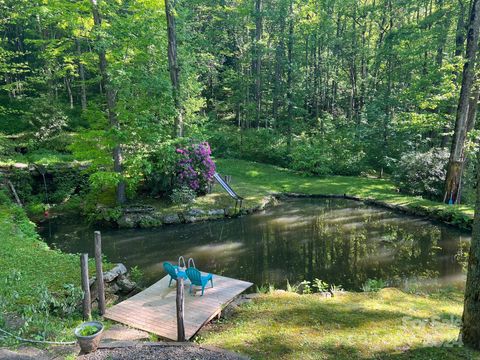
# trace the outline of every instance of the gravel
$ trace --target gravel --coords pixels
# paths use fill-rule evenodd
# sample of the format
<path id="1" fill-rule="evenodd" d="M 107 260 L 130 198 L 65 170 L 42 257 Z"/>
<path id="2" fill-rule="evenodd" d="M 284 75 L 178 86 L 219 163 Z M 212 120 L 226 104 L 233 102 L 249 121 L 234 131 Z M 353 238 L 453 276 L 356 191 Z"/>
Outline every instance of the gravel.
<path id="1" fill-rule="evenodd" d="M 141 360 L 168 360 L 172 359 L 193 360 L 201 359 L 208 360 L 244 360 L 249 358 L 222 350 L 202 347 L 195 345 L 140 345 L 132 347 L 125 347 L 109 349 L 107 348 L 100 349 L 93 353 L 77 357 L 80 360 L 124 360 L 130 359 Z"/>

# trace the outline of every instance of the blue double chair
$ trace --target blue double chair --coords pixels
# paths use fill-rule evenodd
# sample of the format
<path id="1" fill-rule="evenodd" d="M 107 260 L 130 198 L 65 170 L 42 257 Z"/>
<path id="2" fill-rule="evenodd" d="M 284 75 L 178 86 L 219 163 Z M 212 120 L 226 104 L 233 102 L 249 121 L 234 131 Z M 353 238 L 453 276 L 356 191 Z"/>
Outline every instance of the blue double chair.
<path id="1" fill-rule="evenodd" d="M 187 269 L 183 268 L 179 266 L 174 266 L 168 262 L 164 262 L 163 266 L 165 270 L 170 276 L 169 287 L 170 287 L 173 280 L 177 281 L 178 278 L 182 278 L 190 281 L 190 286 L 189 293 L 192 293 L 193 286 L 197 286 L 201 287 L 202 291 L 202 297 L 204 294 L 205 286 L 210 282 L 213 289 L 213 278 L 212 274 L 202 275 L 200 271 L 194 267 L 194 263 L 189 261 L 189 266 Z M 193 266 L 190 266 L 191 262 Z"/>

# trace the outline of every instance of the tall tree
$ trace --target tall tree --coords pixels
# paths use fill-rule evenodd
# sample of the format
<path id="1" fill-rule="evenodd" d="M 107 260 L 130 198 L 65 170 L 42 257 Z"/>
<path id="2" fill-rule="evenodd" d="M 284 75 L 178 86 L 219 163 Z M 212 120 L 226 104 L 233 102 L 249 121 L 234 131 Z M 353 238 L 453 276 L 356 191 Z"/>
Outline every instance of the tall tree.
<path id="1" fill-rule="evenodd" d="M 476 190 L 477 194 L 471 245 L 469 255 L 467 280 L 466 284 L 464 306 L 464 311 L 462 321 L 461 337 L 464 344 L 473 348 L 480 350 L 480 169 L 480 154 L 478 155 Z"/>
<path id="2" fill-rule="evenodd" d="M 110 125 L 113 130 L 118 132 L 120 130 L 120 126 L 116 112 L 116 93 L 111 83 L 107 70 L 107 65 L 106 50 L 102 41 L 101 36 L 97 34 L 97 39 L 98 45 L 97 50 L 99 61 L 99 69 L 101 77 L 101 81 L 102 87 L 105 91 L 108 117 Z M 124 204 L 126 201 L 126 183 L 123 177 L 123 166 L 122 147 L 117 139 L 113 149 L 113 160 L 114 164 L 113 169 L 119 178 L 117 183 L 116 194 L 117 204 Z M 102 22 L 102 18 L 99 9 L 99 0 L 91 0 L 94 24 L 100 35 Z"/>
<path id="3" fill-rule="evenodd" d="M 261 74 L 262 64 L 262 49 L 261 42 L 263 31 L 263 23 L 262 4 L 262 0 L 255 0 L 255 33 L 254 54 L 253 65 L 254 71 L 255 85 L 255 89 L 254 93 L 255 97 L 255 104 L 256 124 L 258 128 L 260 125 L 261 110 L 262 98 L 262 78 Z"/>
<path id="4" fill-rule="evenodd" d="M 474 80 L 474 71 L 477 52 L 480 26 L 480 0 L 473 0 L 470 15 L 467 37 L 466 56 L 463 72 L 462 83 L 456 117 L 455 128 L 452 143 L 449 161 L 447 167 L 447 173 L 445 183 L 444 202 L 451 202 L 456 203 L 460 201 L 458 197 L 461 183 L 462 171 L 465 158 L 465 142 L 467 133 L 469 105 L 472 87 Z"/>
<path id="5" fill-rule="evenodd" d="M 178 62 L 177 43 L 177 35 L 175 15 L 175 0 L 165 0 L 165 7 L 167 22 L 168 44 L 168 59 L 170 76 L 172 85 L 172 89 L 176 113 L 175 122 L 175 133 L 177 137 L 183 137 L 184 133 L 183 111 L 181 98 L 180 95 L 180 70 Z"/>

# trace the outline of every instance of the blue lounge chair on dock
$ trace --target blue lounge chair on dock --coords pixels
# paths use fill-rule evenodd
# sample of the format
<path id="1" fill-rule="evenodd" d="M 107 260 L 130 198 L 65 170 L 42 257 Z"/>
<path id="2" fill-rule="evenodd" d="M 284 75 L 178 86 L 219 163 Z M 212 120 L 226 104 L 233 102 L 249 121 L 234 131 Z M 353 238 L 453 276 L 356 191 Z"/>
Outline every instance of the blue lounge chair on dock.
<path id="1" fill-rule="evenodd" d="M 202 290 L 202 294 L 201 294 L 203 297 L 205 287 L 208 283 L 210 280 L 211 284 L 211 285 L 213 289 L 213 278 L 212 274 L 202 275 L 200 271 L 193 267 L 190 267 L 186 269 L 186 274 L 191 283 L 189 292 L 192 293 L 192 290 L 193 286 L 201 286 Z"/>
<path id="2" fill-rule="evenodd" d="M 178 277 L 181 277 L 186 280 L 187 276 L 184 269 L 180 268 L 179 266 L 175 266 L 173 265 L 168 262 L 164 262 L 163 265 L 164 270 L 170 275 L 170 281 L 168 286 L 170 287 L 173 280 L 177 281 Z"/>

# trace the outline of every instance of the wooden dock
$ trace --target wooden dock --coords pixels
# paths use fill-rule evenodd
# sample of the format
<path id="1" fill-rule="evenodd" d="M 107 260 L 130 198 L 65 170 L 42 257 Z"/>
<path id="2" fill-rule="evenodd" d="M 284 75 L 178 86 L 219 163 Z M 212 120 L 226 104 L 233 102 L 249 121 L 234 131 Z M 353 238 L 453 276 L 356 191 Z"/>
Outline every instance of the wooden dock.
<path id="1" fill-rule="evenodd" d="M 132 327 L 153 333 L 165 339 L 177 340 L 176 305 L 176 288 L 173 281 L 170 289 L 168 285 L 170 277 L 166 276 L 153 285 L 136 295 L 108 309 L 105 314 L 106 318 L 125 324 Z M 185 286 L 185 315 L 184 319 L 185 331 L 185 336 L 188 341 L 207 323 L 220 313 L 224 307 L 237 296 L 250 287 L 252 283 L 213 274 L 214 287 L 206 286 L 204 296 L 200 296 L 201 292 L 198 287 L 195 295 L 189 295 L 189 282 Z"/>

